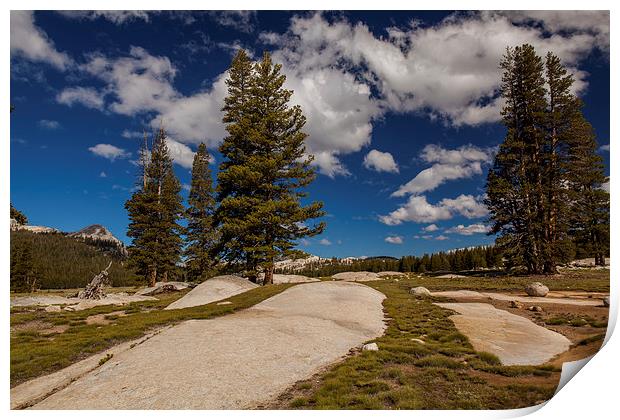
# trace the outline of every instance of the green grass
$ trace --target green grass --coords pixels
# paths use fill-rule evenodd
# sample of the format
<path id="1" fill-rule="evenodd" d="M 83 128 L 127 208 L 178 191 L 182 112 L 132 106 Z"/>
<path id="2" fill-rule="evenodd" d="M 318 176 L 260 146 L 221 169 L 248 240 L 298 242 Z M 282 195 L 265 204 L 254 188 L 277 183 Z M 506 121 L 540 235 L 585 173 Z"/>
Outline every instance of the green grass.
<path id="1" fill-rule="evenodd" d="M 607 328 L 607 320 L 597 320 L 593 318 L 588 316 L 568 314 L 562 314 L 562 316 L 556 316 L 548 318 L 544 320 L 545 324 L 550 325 L 568 325 L 574 327 L 578 327 L 589 326 L 595 328 Z"/>
<path id="2" fill-rule="evenodd" d="M 432 291 L 468 289 L 481 291 L 488 290 L 515 290 L 522 291 L 525 286 L 535 281 L 541 281 L 552 290 L 566 290 L 596 292 L 609 292 L 610 270 L 563 270 L 559 275 L 553 276 L 509 276 L 487 277 L 479 276 L 454 279 L 449 279 L 426 276 L 418 278 L 416 274 L 409 274 L 410 279 L 418 282 Z"/>
<path id="3" fill-rule="evenodd" d="M 292 286 L 292 283 L 259 287 L 238 295 L 225 299 L 233 303 L 226 305 L 218 305 L 214 303 L 197 307 L 162 311 L 164 307 L 182 296 L 186 292 L 176 292 L 159 296 L 159 300 L 132 303 L 124 306 L 102 306 L 82 311 L 70 312 L 49 313 L 40 309 L 26 308 L 11 312 L 10 373 L 11 387 L 29 379 L 56 371 L 88 356 L 105 350 L 117 344 L 141 337 L 150 330 L 190 319 L 206 319 L 225 315 L 254 305 Z M 85 321 L 88 316 L 113 312 L 120 309 L 125 310 L 127 316 L 114 318 L 112 323 L 107 325 L 87 325 Z M 68 329 L 62 333 L 52 334 L 44 334 L 26 327 L 33 322 L 54 325 L 68 325 Z"/>
<path id="4" fill-rule="evenodd" d="M 548 366 L 502 366 L 495 355 L 475 351 L 466 337 L 459 332 L 448 318 L 453 312 L 432 304 L 433 299 L 418 299 L 407 292 L 418 283 L 414 279 L 396 281 L 385 280 L 365 283 L 385 294 L 387 298 L 383 303 L 386 316 L 389 320 L 385 335 L 375 340 L 379 347 L 379 351 L 365 351 L 352 356 L 337 364 L 315 379 L 313 387 L 310 381 L 301 382 L 285 395 L 290 395 L 290 400 L 282 399 L 285 408 L 341 409 L 502 409 L 530 406 L 552 397 L 556 384 L 529 386 L 499 385 L 507 380 L 490 383 L 483 376 L 496 375 L 498 379 L 505 377 L 520 377 L 549 376 L 555 368 Z M 421 339 L 425 344 L 417 343 L 411 339 Z"/>

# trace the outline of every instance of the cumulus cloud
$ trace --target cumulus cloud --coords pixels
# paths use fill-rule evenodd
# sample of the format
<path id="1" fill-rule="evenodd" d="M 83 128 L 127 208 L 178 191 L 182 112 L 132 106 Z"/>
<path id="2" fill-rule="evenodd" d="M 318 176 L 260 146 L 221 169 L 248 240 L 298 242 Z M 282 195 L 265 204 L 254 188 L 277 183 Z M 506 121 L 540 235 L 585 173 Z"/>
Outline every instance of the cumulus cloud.
<path id="1" fill-rule="evenodd" d="M 529 43 L 533 45 L 542 53 L 553 50 L 571 69 L 576 70 L 580 60 L 586 57 L 593 48 L 606 48 L 600 34 L 609 33 L 609 15 L 607 11 L 589 13 L 587 19 L 581 22 L 580 11 L 572 15 L 560 11 L 535 18 L 544 25 L 514 25 L 524 21 L 524 16 L 493 12 L 467 13 L 454 13 L 434 26 L 413 25 L 403 28 L 387 28 L 387 37 L 375 35 L 364 23 L 353 24 L 343 19 L 328 20 L 320 13 L 292 18 L 287 34 L 262 33 L 263 41 L 280 46 L 289 58 L 308 70 L 331 67 L 335 63 L 343 63 L 344 68 L 358 68 L 368 83 L 378 88 L 383 107 L 399 112 L 419 111 L 440 117 L 454 125 L 474 125 L 499 121 L 502 102 L 497 98 L 502 75 L 497 65 L 506 47 Z M 586 74 L 576 71 L 578 89 L 584 89 Z M 579 29 L 572 32 L 565 29 Z M 578 23 L 570 25 L 571 20 Z"/>
<path id="2" fill-rule="evenodd" d="M 18 11 L 12 10 L 10 16 L 10 44 L 11 56 L 20 56 L 28 60 L 35 62 L 43 62 L 51 65 L 59 70 L 64 71 L 73 64 L 73 60 L 66 54 L 57 50 L 52 40 L 50 40 L 46 33 L 36 26 L 34 20 L 34 15 L 32 11 Z"/>
<path id="3" fill-rule="evenodd" d="M 470 236 L 474 234 L 485 234 L 489 231 L 489 227 L 483 224 L 478 223 L 476 224 L 471 224 L 467 226 L 460 224 L 448 229 L 444 232 L 449 233 L 455 233 L 461 235 Z"/>
<path id="4" fill-rule="evenodd" d="M 91 152 L 96 155 L 113 161 L 117 159 L 122 159 L 130 157 L 131 153 L 123 149 L 110 144 L 98 144 L 87 149 Z"/>
<path id="5" fill-rule="evenodd" d="M 170 155 L 175 163 L 185 168 L 190 169 L 192 168 L 193 160 L 195 154 L 190 147 L 171 138 L 167 138 L 166 142 Z"/>
<path id="6" fill-rule="evenodd" d="M 363 166 L 368 169 L 378 171 L 376 172 L 381 172 L 398 173 L 399 169 L 392 155 L 387 152 L 383 152 L 373 149 L 366 155 L 363 162 Z"/>
<path id="7" fill-rule="evenodd" d="M 328 246 L 332 245 L 332 243 L 329 239 L 325 238 L 324 238 L 319 241 L 319 244 L 324 246 Z"/>
<path id="8" fill-rule="evenodd" d="M 39 126 L 45 129 L 52 130 L 56 130 L 60 128 L 61 126 L 59 122 L 54 120 L 41 119 L 38 123 Z"/>
<path id="9" fill-rule="evenodd" d="M 433 232 L 438 230 L 440 228 L 435 224 L 431 224 L 421 229 L 425 232 Z"/>
<path id="10" fill-rule="evenodd" d="M 95 10 L 91 11 L 77 10 L 58 11 L 58 13 L 68 18 L 75 19 L 85 19 L 89 20 L 104 19 L 116 24 L 122 24 L 137 20 L 149 21 L 149 12 L 136 10 Z"/>
<path id="11" fill-rule="evenodd" d="M 386 242 L 392 244 L 402 244 L 403 242 L 403 238 L 399 236 L 388 236 L 383 240 Z"/>
<path id="12" fill-rule="evenodd" d="M 412 195 L 405 204 L 387 215 L 380 216 L 379 220 L 383 223 L 390 226 L 399 225 L 405 222 L 430 223 L 442 220 L 447 220 L 452 218 L 456 215 L 461 215 L 470 219 L 482 217 L 488 214 L 488 210 L 484 204 L 471 195 L 463 194 L 453 199 L 444 198 L 436 204 L 430 204 L 425 196 L 417 195 Z"/>
<path id="13" fill-rule="evenodd" d="M 481 149 L 471 145 L 465 145 L 453 150 L 448 150 L 433 144 L 429 144 L 422 149 L 421 157 L 424 162 L 431 163 L 431 167 L 423 170 L 407 183 L 400 186 L 398 190 L 391 194 L 394 197 L 400 197 L 410 194 L 417 194 L 432 190 L 436 188 L 447 181 L 468 178 L 473 176 L 482 174 L 482 164 L 490 162 L 492 155 L 490 149 Z"/>
<path id="14" fill-rule="evenodd" d="M 442 241 L 447 240 L 450 238 L 448 237 L 443 235 L 439 235 L 434 238 L 436 240 Z"/>
<path id="15" fill-rule="evenodd" d="M 62 90 L 56 97 L 56 102 L 69 106 L 76 104 L 80 104 L 88 108 L 103 110 L 104 104 L 104 95 L 93 88 L 87 87 L 70 87 Z"/>
<path id="16" fill-rule="evenodd" d="M 599 150 L 609 152 L 610 150 L 610 144 L 605 144 L 607 145 L 601 145 L 599 148 Z"/>
<path id="17" fill-rule="evenodd" d="M 208 13 L 216 23 L 222 26 L 232 28 L 241 32 L 248 33 L 254 32 L 256 20 L 256 11 L 231 10 L 233 11 L 212 11 Z"/>

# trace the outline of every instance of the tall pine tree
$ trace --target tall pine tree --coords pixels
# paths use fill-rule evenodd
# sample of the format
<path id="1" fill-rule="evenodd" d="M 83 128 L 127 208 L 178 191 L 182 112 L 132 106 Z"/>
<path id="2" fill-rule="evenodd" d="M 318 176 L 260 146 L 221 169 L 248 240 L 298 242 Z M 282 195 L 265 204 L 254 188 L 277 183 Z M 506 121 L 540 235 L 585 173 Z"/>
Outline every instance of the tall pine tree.
<path id="1" fill-rule="evenodd" d="M 214 225 L 213 216 L 215 209 L 215 199 L 211 171 L 209 167 L 210 156 L 204 143 L 201 143 L 193 159 L 191 187 L 188 200 L 187 219 L 188 223 L 187 230 L 187 248 L 185 252 L 188 272 L 191 278 L 200 278 L 207 274 L 214 266 L 214 250 L 217 239 L 217 232 Z"/>
<path id="2" fill-rule="evenodd" d="M 487 179 L 487 204 L 493 224 L 491 233 L 500 233 L 497 244 L 502 248 L 510 266 L 524 266 L 529 273 L 555 273 L 557 263 L 570 259 L 574 253 L 575 216 L 581 211 L 582 227 L 588 224 L 582 220 L 596 221 L 597 228 L 588 228 L 589 237 L 598 237 L 605 218 L 599 210 L 579 211 L 577 203 L 582 203 L 588 190 L 596 191 L 597 196 L 603 197 L 599 187 L 604 180 L 600 159 L 595 152 L 596 143 L 581 110 L 581 102 L 571 91 L 573 80 L 556 56 L 550 53 L 542 60 L 531 45 L 525 45 L 507 51 L 500 65 L 504 72 L 502 83 L 502 95 L 505 100 L 502 116 L 507 130 L 506 138 L 500 147 Z M 576 185 L 576 175 L 588 186 Z M 599 207 L 606 207 L 602 198 Z M 576 228 L 583 233 L 586 227 Z"/>
<path id="3" fill-rule="evenodd" d="M 312 182 L 315 176 L 314 170 L 310 167 L 311 159 L 305 152 L 304 142 L 307 135 L 302 131 L 306 121 L 300 107 L 288 105 L 293 92 L 283 87 L 286 78 L 281 72 L 281 65 L 273 64 L 269 55 L 265 53 L 261 61 L 253 65 L 245 53 L 241 50 L 233 61 L 228 82 L 229 92 L 224 109 L 228 135 L 220 150 L 225 158 L 218 175 L 218 196 L 221 201 L 217 213 L 222 235 L 221 247 L 229 251 L 225 253 L 228 261 L 234 260 L 245 263 L 246 274 L 255 279 L 259 271 L 264 272 L 264 284 L 273 283 L 274 262 L 278 257 L 292 253 L 297 240 L 303 237 L 316 235 L 324 230 L 324 223 L 308 226 L 305 221 L 323 216 L 322 203 L 314 202 L 304 206 L 300 201 L 307 195 L 302 189 Z"/>
<path id="4" fill-rule="evenodd" d="M 145 276 L 149 285 L 154 285 L 157 280 L 168 281 L 170 274 L 176 271 L 182 249 L 182 239 L 183 227 L 178 223 L 184 211 L 180 194 L 181 186 L 173 170 L 172 162 L 166 142 L 166 133 L 161 127 L 155 136 L 151 151 L 142 150 L 142 156 L 148 155 L 148 161 L 143 171 L 142 180 L 142 188 L 138 189 L 125 204 L 130 220 L 127 235 L 133 239 L 132 245 L 128 248 L 130 264 L 135 268 L 137 272 Z"/>

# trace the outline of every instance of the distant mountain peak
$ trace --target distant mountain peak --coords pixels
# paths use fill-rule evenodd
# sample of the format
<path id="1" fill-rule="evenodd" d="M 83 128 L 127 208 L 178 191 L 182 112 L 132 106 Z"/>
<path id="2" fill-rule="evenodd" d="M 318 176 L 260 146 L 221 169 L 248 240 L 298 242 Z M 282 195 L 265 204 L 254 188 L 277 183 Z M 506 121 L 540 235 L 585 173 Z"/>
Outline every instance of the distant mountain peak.
<path id="1" fill-rule="evenodd" d="M 86 227 L 78 231 L 69 234 L 68 236 L 73 237 L 88 239 L 107 241 L 115 243 L 123 252 L 126 252 L 124 243 L 113 235 L 105 226 L 98 224 L 94 224 Z"/>

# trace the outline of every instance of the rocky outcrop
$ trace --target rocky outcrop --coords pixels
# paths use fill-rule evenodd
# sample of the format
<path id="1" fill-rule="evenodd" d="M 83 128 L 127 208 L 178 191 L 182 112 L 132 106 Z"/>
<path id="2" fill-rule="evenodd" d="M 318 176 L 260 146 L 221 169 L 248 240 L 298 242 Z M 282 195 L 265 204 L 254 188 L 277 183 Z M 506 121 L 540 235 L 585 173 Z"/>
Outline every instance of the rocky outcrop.
<path id="1" fill-rule="evenodd" d="M 127 255 L 127 251 L 124 243 L 117 238 L 105 227 L 101 225 L 97 224 L 93 224 L 82 229 L 76 232 L 68 234 L 69 237 L 84 239 L 89 239 L 93 240 L 104 241 L 112 243 L 117 247 L 122 255 Z"/>
<path id="2" fill-rule="evenodd" d="M 417 286 L 419 287 L 411 288 L 409 293 L 419 297 L 430 297 L 431 295 L 430 291 L 426 288 L 425 287 Z"/>
<path id="3" fill-rule="evenodd" d="M 525 287 L 525 291 L 529 296 L 538 297 L 544 297 L 548 294 L 549 290 L 549 288 L 543 284 L 539 282 L 534 282 Z"/>

